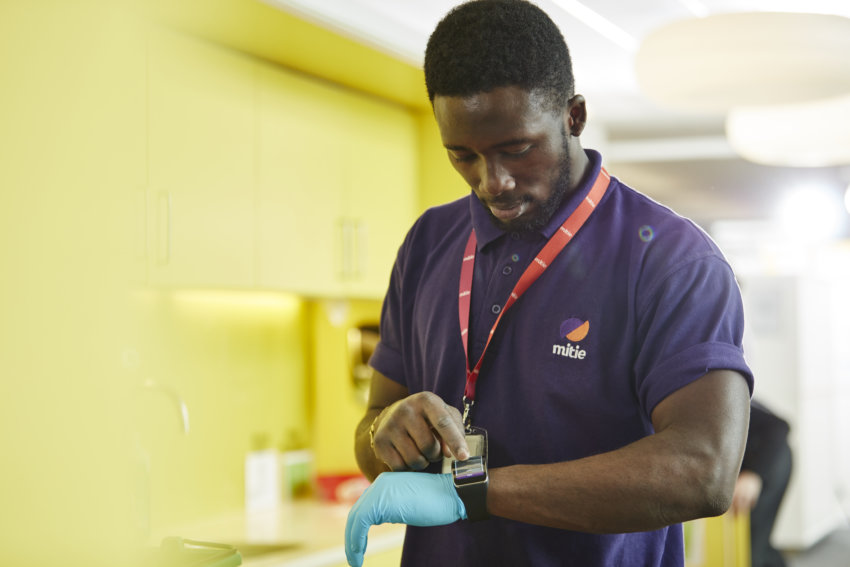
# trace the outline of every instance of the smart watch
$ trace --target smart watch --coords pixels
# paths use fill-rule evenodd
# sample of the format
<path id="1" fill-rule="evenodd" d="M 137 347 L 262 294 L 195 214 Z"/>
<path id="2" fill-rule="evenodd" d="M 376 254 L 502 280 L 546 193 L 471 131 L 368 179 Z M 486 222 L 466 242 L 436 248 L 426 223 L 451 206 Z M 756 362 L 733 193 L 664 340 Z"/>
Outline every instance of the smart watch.
<path id="1" fill-rule="evenodd" d="M 452 461 L 452 474 L 455 488 L 466 509 L 467 517 L 470 521 L 477 521 L 489 518 L 487 510 L 487 492 L 489 481 L 486 456 L 475 456 L 463 461 Z"/>

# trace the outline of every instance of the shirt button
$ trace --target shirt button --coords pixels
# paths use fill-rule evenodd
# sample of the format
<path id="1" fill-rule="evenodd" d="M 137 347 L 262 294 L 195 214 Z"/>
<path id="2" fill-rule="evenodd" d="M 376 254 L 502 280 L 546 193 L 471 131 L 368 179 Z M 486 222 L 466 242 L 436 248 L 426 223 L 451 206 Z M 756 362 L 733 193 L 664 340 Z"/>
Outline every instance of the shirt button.
<path id="1" fill-rule="evenodd" d="M 513 271 L 511 266 L 505 266 L 502 271 L 503 275 L 510 275 L 512 272 Z"/>
<path id="2" fill-rule="evenodd" d="M 494 304 L 493 306 L 492 304 L 491 310 L 493 314 L 499 314 L 501 310 L 501 306 L 498 304 Z"/>
<path id="3" fill-rule="evenodd" d="M 520 239 L 520 234 L 517 232 L 512 232 L 511 234 L 511 238 L 516 241 Z"/>
<path id="4" fill-rule="evenodd" d="M 520 258 L 521 257 L 517 254 L 513 254 L 511 257 L 511 260 L 514 262 L 518 262 Z"/>

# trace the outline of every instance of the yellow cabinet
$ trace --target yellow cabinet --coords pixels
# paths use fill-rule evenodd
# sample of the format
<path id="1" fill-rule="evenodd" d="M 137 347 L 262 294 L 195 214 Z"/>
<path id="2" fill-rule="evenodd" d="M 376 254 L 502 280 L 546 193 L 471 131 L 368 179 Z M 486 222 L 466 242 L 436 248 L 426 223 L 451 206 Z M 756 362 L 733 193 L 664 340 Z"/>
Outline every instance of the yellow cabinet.
<path id="1" fill-rule="evenodd" d="M 192 38 L 157 28 L 150 35 L 148 53 L 148 174 L 147 200 L 149 281 L 156 285 L 247 287 L 253 285 L 254 203 L 255 65 L 252 60 L 235 52 Z"/>
<path id="2" fill-rule="evenodd" d="M 397 250 L 414 217 L 417 189 L 417 124 L 415 115 L 406 108 L 259 61 L 201 40 L 163 30 L 152 31 L 148 51 L 148 181 L 146 194 L 148 278 L 152 285 L 280 289 L 320 297 L 382 297 Z"/>
<path id="3" fill-rule="evenodd" d="M 351 224 L 353 243 L 349 244 L 350 264 L 344 264 L 342 272 L 348 292 L 356 297 L 382 297 L 387 288 L 391 269 L 399 247 L 413 220 L 416 203 L 418 167 L 417 154 L 417 125 L 415 117 L 406 110 L 366 97 L 355 97 L 346 105 L 349 111 L 347 153 L 346 218 Z"/>
<path id="4" fill-rule="evenodd" d="M 332 291 L 337 275 L 338 220 L 342 212 L 341 198 L 345 175 L 340 163 L 345 144 L 335 131 L 345 114 L 341 98 L 332 87 L 264 65 L 258 73 L 258 199 L 257 238 L 261 259 L 258 266 L 258 284 L 263 287 L 282 288 L 304 293 L 324 294 Z"/>
<path id="5" fill-rule="evenodd" d="M 262 287 L 281 288 L 314 296 L 381 297 L 386 290 L 389 273 L 399 245 L 413 218 L 416 189 L 416 122 L 411 112 L 397 106 L 267 65 L 258 73 L 258 151 L 257 284 Z"/>

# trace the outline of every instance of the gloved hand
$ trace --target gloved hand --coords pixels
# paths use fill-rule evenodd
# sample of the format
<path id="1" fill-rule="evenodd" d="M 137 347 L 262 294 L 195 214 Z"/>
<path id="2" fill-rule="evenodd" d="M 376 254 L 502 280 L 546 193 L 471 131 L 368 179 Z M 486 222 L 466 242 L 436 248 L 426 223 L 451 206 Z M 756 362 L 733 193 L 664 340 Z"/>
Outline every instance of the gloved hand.
<path id="1" fill-rule="evenodd" d="M 349 513 L 347 520 L 345 536 L 345 551 L 348 563 L 354 567 L 361 567 L 366 548 L 368 531 L 371 526 L 386 523 L 399 523 L 417 526 L 433 526 L 449 524 L 467 517 L 465 506 L 457 494 L 450 474 L 434 474 L 418 472 L 385 472 L 378 476 L 372 485 L 362 494 Z"/>

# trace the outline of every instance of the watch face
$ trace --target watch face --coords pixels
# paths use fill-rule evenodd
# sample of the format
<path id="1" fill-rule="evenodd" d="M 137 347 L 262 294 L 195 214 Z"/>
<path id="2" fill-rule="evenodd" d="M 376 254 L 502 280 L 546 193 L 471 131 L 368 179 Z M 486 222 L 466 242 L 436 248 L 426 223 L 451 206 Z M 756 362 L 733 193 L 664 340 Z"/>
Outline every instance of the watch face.
<path id="1" fill-rule="evenodd" d="M 486 479 L 487 475 L 486 467 L 481 456 L 476 456 L 464 461 L 455 461 L 453 464 L 453 471 L 454 481 L 456 485 L 460 485 L 469 484 L 482 481 Z"/>

